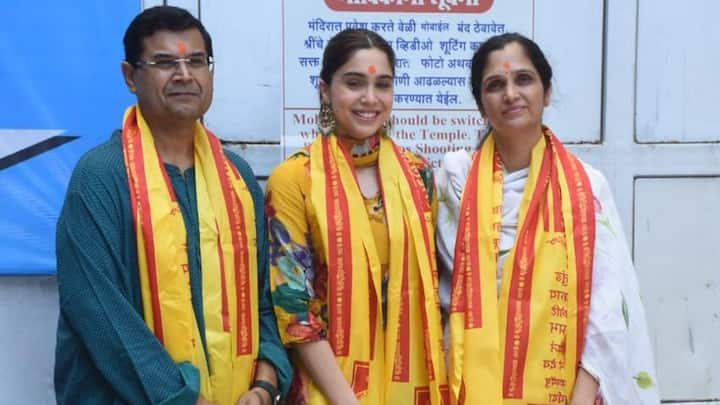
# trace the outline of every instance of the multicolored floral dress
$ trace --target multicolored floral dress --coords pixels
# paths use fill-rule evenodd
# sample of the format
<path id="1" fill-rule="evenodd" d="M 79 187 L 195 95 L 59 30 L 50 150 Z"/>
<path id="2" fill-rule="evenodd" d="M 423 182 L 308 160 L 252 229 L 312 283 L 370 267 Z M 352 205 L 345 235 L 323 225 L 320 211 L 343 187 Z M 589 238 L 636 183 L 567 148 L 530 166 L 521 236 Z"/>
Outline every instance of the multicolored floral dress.
<path id="1" fill-rule="evenodd" d="M 270 243 L 270 255 L 271 291 L 282 342 L 292 350 L 292 344 L 328 339 L 332 345 L 328 330 L 332 321 L 328 304 L 329 288 L 328 277 L 336 277 L 326 264 L 326 247 L 321 234 L 321 226 L 317 217 L 323 213 L 315 205 L 312 198 L 311 151 L 309 147 L 295 153 L 274 170 L 267 184 L 266 206 Z M 383 361 L 392 363 L 394 356 L 390 353 L 385 353 L 387 332 L 395 329 L 396 325 L 388 324 L 388 313 L 396 314 L 398 310 L 388 307 L 388 295 L 403 295 L 413 297 L 414 292 L 398 291 L 400 274 L 392 274 L 390 263 L 397 257 L 407 256 L 407 252 L 390 251 L 391 238 L 388 226 L 385 200 L 382 189 L 376 196 L 362 196 L 365 212 L 350 212 L 349 216 L 367 216 L 382 272 L 380 300 L 378 304 L 377 331 L 369 337 L 376 361 L 380 361 L 380 369 L 387 370 L 387 365 L 382 365 Z M 425 160 L 404 149 L 398 148 L 411 169 L 423 183 L 423 197 L 432 209 L 432 217 L 436 211 L 432 169 Z M 296 373 L 288 399 L 291 404 L 319 403 L 323 400 L 308 394 L 312 382 L 297 358 L 293 356 Z M 378 150 L 374 149 L 360 156 L 352 155 L 354 168 L 378 164 Z M 356 381 L 349 381 L 363 404 L 385 403 L 388 398 L 367 398 L 355 388 Z M 381 384 L 386 375 L 369 375 L 368 385 Z M 437 272 L 433 276 L 435 287 L 435 300 L 439 303 L 437 296 Z M 405 403 L 427 403 L 409 397 Z M 441 341 L 431 343 L 441 351 Z M 414 350 L 412 356 L 425 355 Z M 416 330 L 411 333 L 423 334 L 423 330 Z M 426 398 L 422 392 L 416 398 Z M 371 307 L 369 317 L 374 316 Z M 371 321 L 369 329 L 375 329 Z M 437 320 L 439 326 L 439 305 Z M 444 361 L 442 365 L 444 378 Z"/>

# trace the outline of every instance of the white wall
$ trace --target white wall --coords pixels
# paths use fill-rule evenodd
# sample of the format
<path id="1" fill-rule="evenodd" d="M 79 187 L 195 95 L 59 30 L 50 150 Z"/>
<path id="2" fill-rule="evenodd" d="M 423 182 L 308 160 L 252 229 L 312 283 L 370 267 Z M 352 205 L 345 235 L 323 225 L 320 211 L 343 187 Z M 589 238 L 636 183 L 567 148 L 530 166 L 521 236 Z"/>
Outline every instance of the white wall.
<path id="1" fill-rule="evenodd" d="M 610 180 L 634 255 L 650 325 L 658 366 L 662 398 L 688 404 L 720 398 L 720 281 L 718 274 L 720 199 L 720 131 L 717 94 L 720 89 L 720 76 L 713 72 L 720 63 L 720 29 L 713 19 L 720 13 L 720 4 L 713 0 L 692 0 L 681 3 L 670 0 L 581 0 L 536 0 L 536 36 L 556 68 L 556 92 L 548 121 L 572 133 L 571 140 L 586 143 L 571 148 L 583 158 L 600 168 Z M 214 105 L 206 120 L 221 136 L 237 143 L 235 147 L 264 178 L 280 160 L 281 115 L 280 46 L 281 0 L 267 0 L 253 12 L 247 11 L 248 3 L 231 0 L 180 0 L 168 3 L 188 6 L 204 20 L 214 38 L 218 63 Z M 0 403 L 55 403 L 52 391 L 52 368 L 57 316 L 57 291 L 54 277 L 0 277 Z M 154 0 L 145 5 L 163 2 Z"/>

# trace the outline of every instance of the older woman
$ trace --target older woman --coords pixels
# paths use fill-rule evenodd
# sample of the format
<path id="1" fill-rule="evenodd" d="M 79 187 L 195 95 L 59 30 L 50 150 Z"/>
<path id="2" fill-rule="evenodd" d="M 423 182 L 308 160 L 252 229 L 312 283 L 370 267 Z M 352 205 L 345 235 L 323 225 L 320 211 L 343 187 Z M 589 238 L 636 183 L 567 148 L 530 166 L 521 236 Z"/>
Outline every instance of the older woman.
<path id="1" fill-rule="evenodd" d="M 386 133 L 392 106 L 395 57 L 390 45 L 377 34 L 366 30 L 353 29 L 340 32 L 329 41 L 324 52 L 320 85 L 320 133 L 310 146 L 295 153 L 273 171 L 267 186 L 267 209 L 271 247 L 271 288 L 281 337 L 291 350 L 297 373 L 288 399 L 291 404 L 441 404 L 442 393 L 447 394 L 438 298 L 433 225 L 436 204 L 430 167 L 424 160 L 395 144 Z"/>
<path id="2" fill-rule="evenodd" d="M 478 107 L 491 129 L 473 154 L 461 151 L 446 155 L 438 179 L 440 199 L 438 226 L 439 253 L 447 273 L 442 276 L 441 295 L 450 317 L 449 380 L 455 404 L 531 404 L 535 403 L 606 404 L 657 404 L 659 400 L 643 308 L 640 302 L 637 281 L 608 184 L 602 174 L 567 151 L 550 129 L 542 124 L 543 111 L 550 100 L 552 69 L 536 43 L 518 34 L 505 34 L 488 39 L 476 52 L 472 60 L 471 87 Z"/>

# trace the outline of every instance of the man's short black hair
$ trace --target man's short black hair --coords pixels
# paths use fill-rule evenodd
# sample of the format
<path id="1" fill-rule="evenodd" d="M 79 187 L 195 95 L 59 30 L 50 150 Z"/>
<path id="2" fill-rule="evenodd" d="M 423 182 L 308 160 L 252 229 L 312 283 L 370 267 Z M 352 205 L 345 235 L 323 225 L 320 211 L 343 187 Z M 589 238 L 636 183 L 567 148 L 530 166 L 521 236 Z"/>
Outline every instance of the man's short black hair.
<path id="1" fill-rule="evenodd" d="M 213 56 L 212 43 L 211 37 L 201 22 L 186 10 L 184 9 L 172 6 L 157 6 L 145 10 L 134 18 L 126 30 L 123 40 L 125 52 L 125 61 L 133 65 L 139 60 L 143 50 L 143 39 L 151 36 L 158 31 L 170 31 L 174 32 L 183 31 L 194 28 L 199 30 L 203 38 L 208 56 Z"/>

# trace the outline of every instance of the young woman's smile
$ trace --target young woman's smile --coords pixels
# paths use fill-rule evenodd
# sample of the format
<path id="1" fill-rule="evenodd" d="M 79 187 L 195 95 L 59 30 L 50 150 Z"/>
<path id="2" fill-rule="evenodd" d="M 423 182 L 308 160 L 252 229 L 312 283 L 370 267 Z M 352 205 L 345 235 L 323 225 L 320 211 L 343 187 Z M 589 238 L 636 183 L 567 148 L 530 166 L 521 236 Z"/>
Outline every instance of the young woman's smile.
<path id="1" fill-rule="evenodd" d="M 345 64 L 334 73 L 329 84 L 321 81 L 320 87 L 322 100 L 330 103 L 336 120 L 335 134 L 340 137 L 348 139 L 354 142 L 362 142 L 375 134 L 384 122 L 388 119 L 393 103 L 393 73 L 386 54 L 380 50 L 374 48 L 358 50 Z"/>

